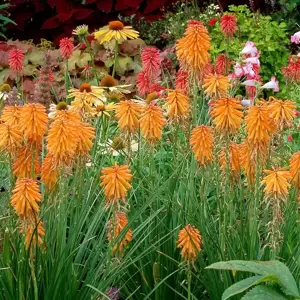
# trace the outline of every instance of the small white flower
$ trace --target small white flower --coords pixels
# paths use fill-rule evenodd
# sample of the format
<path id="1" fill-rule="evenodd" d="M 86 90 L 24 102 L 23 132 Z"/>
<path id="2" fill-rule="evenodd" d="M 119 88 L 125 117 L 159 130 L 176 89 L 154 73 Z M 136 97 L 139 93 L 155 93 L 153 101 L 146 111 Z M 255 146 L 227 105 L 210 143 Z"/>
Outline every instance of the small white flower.
<path id="1" fill-rule="evenodd" d="M 270 79 L 272 80 L 268 82 L 261 87 L 263 88 L 268 89 L 272 89 L 275 91 L 273 92 L 278 92 L 279 90 L 279 85 L 278 81 L 277 81 L 275 76 L 274 76 Z"/>
<path id="2" fill-rule="evenodd" d="M 242 81 L 242 85 L 247 86 L 256 86 L 257 81 L 250 79 L 252 80 L 247 80 L 243 82 Z"/>
<path id="3" fill-rule="evenodd" d="M 248 107 L 252 105 L 252 101 L 248 99 L 243 99 L 241 102 L 242 105 L 246 107 Z"/>

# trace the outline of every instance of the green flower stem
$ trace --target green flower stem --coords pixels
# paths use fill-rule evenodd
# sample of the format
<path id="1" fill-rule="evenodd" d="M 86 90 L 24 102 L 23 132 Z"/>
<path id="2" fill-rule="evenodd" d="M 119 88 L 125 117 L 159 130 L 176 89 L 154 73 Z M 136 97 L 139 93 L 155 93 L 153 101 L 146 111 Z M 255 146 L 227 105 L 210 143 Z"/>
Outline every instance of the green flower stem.
<path id="1" fill-rule="evenodd" d="M 118 57 L 119 47 L 118 42 L 116 39 L 115 53 L 114 64 L 113 68 L 112 77 L 115 77 L 116 65 L 117 65 Z"/>
<path id="2" fill-rule="evenodd" d="M 89 42 L 85 36 L 83 39 L 83 40 L 91 57 L 91 62 L 93 69 L 94 76 L 96 77 L 97 82 L 99 82 L 99 80 L 97 72 L 95 63 L 94 58 L 93 52 L 91 48 L 91 46 Z"/>
<path id="3" fill-rule="evenodd" d="M 68 60 L 67 58 L 66 63 L 65 79 L 65 82 L 66 94 L 68 97 L 69 83 L 69 67 Z M 70 104 L 70 100 L 71 102 L 70 98 L 66 97 L 67 101 L 67 104 Z"/>

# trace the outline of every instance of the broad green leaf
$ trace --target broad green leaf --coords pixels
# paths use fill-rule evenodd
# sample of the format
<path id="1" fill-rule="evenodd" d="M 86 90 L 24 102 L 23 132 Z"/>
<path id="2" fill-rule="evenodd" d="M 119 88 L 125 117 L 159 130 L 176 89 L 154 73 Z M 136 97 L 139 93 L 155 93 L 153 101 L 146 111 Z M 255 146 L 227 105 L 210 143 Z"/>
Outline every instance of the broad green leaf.
<path id="1" fill-rule="evenodd" d="M 89 53 L 83 52 L 81 50 L 77 49 L 74 51 L 73 51 L 72 55 L 68 61 L 69 70 L 75 70 L 77 65 L 79 68 L 83 68 L 86 65 L 91 61 L 91 57 Z"/>
<path id="2" fill-rule="evenodd" d="M 233 270 L 240 271 L 250 272 L 255 273 L 261 275 L 273 275 L 277 276 L 279 283 L 286 294 L 296 297 L 299 297 L 299 292 L 295 281 L 292 275 L 287 267 L 282 263 L 278 261 L 240 261 L 236 261 L 220 262 L 207 267 L 209 269 Z"/>
<path id="3" fill-rule="evenodd" d="M 0 85 L 1 85 L 6 82 L 7 78 L 8 78 L 10 70 L 9 68 L 6 68 L 0 71 Z"/>
<path id="4" fill-rule="evenodd" d="M 38 50 L 33 50 L 33 51 L 25 55 L 25 61 L 26 59 L 34 65 L 36 66 L 40 66 L 43 65 L 44 61 L 44 51 Z"/>
<path id="5" fill-rule="evenodd" d="M 287 300 L 288 298 L 278 292 L 273 288 L 269 286 L 261 285 L 259 285 L 254 288 L 243 297 L 242 300 Z"/>
<path id="6" fill-rule="evenodd" d="M 224 291 L 223 295 L 222 296 L 222 300 L 224 300 L 228 299 L 233 296 L 243 292 L 253 286 L 258 284 L 262 282 L 271 281 L 276 281 L 276 278 L 274 278 L 271 276 L 265 276 L 255 275 L 257 276 L 250 277 L 240 281 L 234 284 Z"/>
<path id="7" fill-rule="evenodd" d="M 128 56 L 124 56 L 126 57 L 118 57 L 118 61 L 117 63 L 116 70 L 117 74 L 122 75 L 127 71 L 134 69 L 134 62 L 132 58 Z"/>

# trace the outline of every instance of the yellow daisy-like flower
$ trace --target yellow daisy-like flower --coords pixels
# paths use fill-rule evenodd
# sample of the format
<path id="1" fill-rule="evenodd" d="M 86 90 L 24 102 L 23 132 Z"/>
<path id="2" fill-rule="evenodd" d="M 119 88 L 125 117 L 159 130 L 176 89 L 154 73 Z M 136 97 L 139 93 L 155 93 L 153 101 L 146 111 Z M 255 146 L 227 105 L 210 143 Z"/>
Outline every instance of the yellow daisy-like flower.
<path id="1" fill-rule="evenodd" d="M 266 196 L 276 198 L 274 199 L 279 199 L 286 200 L 287 197 L 290 184 L 288 181 L 291 177 L 290 172 L 278 169 L 274 169 L 272 170 L 264 170 L 264 173 L 267 174 L 263 179 L 261 183 L 261 184 L 266 186 L 265 187 L 264 191 L 266 195 Z"/>
<path id="2" fill-rule="evenodd" d="M 75 28 L 72 32 L 73 35 L 76 35 L 80 37 L 84 37 L 84 36 L 88 35 L 89 31 L 88 33 L 88 25 L 82 24 L 84 25 L 80 25 Z"/>
<path id="3" fill-rule="evenodd" d="M 109 103 L 107 104 L 101 104 L 97 106 L 96 105 L 96 109 L 95 116 L 96 116 L 100 117 L 105 116 L 108 118 L 111 118 L 111 116 L 110 112 L 113 112 L 116 108 L 116 104 L 114 103 Z"/>
<path id="4" fill-rule="evenodd" d="M 128 94 L 132 93 L 128 90 L 126 89 L 132 85 L 128 84 L 130 85 L 117 85 L 117 81 L 110 75 L 107 75 L 103 77 L 100 82 L 100 87 L 104 89 L 106 92 L 107 97 L 110 98 L 111 95 L 116 94 Z"/>
<path id="5" fill-rule="evenodd" d="M 207 96 L 212 97 L 219 98 L 226 95 L 229 85 L 229 80 L 227 76 L 224 76 L 220 74 L 207 74 L 204 78 L 204 83 L 202 86 L 204 90 L 204 92 Z"/>
<path id="6" fill-rule="evenodd" d="M 69 90 L 69 93 L 68 98 L 74 98 L 72 102 L 71 103 L 71 110 L 83 113 L 89 113 L 94 112 L 96 106 L 100 105 L 106 102 L 106 98 L 104 94 L 104 89 L 99 87 L 93 86 L 87 83 L 82 83 L 79 89 L 73 88 Z"/>
<path id="7" fill-rule="evenodd" d="M 94 37 L 98 40 L 100 44 L 114 40 L 120 42 L 118 43 L 122 43 L 124 40 L 131 39 L 136 39 L 139 37 L 139 33 L 136 31 L 130 26 L 124 26 L 124 24 L 120 21 L 113 21 L 108 23 L 110 24 L 97 31 L 94 33 Z"/>

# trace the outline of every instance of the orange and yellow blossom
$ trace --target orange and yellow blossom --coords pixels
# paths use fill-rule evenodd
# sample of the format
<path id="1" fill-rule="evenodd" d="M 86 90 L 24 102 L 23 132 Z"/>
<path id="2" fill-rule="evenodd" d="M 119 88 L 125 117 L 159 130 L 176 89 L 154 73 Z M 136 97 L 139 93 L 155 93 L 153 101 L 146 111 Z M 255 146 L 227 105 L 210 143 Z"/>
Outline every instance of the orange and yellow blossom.
<path id="1" fill-rule="evenodd" d="M 104 193 L 106 197 L 107 201 L 106 201 L 108 205 L 118 204 L 121 199 L 124 203 L 128 191 L 131 187 L 130 180 L 131 182 L 132 176 L 128 165 L 118 165 L 116 161 L 113 167 L 102 168 L 101 174 L 102 173 L 100 186 L 104 186 Z"/>
<path id="2" fill-rule="evenodd" d="M 211 127 L 203 125 L 200 125 L 192 130 L 191 134 L 190 143 L 191 146 L 197 160 L 201 166 L 203 166 L 209 164 L 213 159 L 213 149 L 214 139 Z"/>
<path id="3" fill-rule="evenodd" d="M 4 151 L 5 150 L 9 152 L 10 154 L 15 155 L 17 150 L 21 147 L 21 144 L 23 140 L 23 136 L 21 131 L 14 125 L 10 125 L 7 123 L 2 123 L 4 124 L 0 124 L 0 151 Z"/>
<path id="4" fill-rule="evenodd" d="M 37 244 L 40 248 L 44 243 L 43 238 L 45 235 L 45 230 L 43 226 L 43 222 L 42 223 L 37 216 L 36 220 L 35 220 L 28 222 L 24 221 L 21 225 L 20 233 L 25 233 L 25 245 L 26 249 L 28 249 L 32 247 L 30 246 L 36 247 Z"/>
<path id="5" fill-rule="evenodd" d="M 177 248 L 181 248 L 181 255 L 183 259 L 187 262 L 195 263 L 193 262 L 195 261 L 197 256 L 201 249 L 201 242 L 202 238 L 199 231 L 196 227 L 189 224 L 179 231 L 177 243 Z"/>
<path id="6" fill-rule="evenodd" d="M 185 95 L 180 91 L 181 90 L 176 89 L 174 90 L 169 90 L 169 92 L 166 100 L 167 100 L 166 106 L 168 109 L 168 113 L 167 111 L 168 117 L 172 120 L 176 120 L 174 121 L 186 119 L 188 117 L 190 109 L 190 103 L 189 98 Z"/>
<path id="7" fill-rule="evenodd" d="M 207 30 L 201 21 L 196 21 L 192 20 L 188 22 L 187 28 L 185 32 L 184 37 L 178 40 L 176 46 L 176 52 L 181 68 L 189 72 L 192 77 L 194 78 L 202 73 L 204 67 L 209 61 L 210 38 Z"/>
<path id="8" fill-rule="evenodd" d="M 228 77 L 220 74 L 209 74 L 205 75 L 204 79 L 204 83 L 202 86 L 206 95 L 207 96 L 215 98 L 220 98 L 226 96 L 228 88 L 229 88 L 229 81 Z"/>
<path id="9" fill-rule="evenodd" d="M 267 174 L 263 179 L 261 183 L 263 185 L 265 185 L 264 191 L 267 197 L 270 197 L 275 199 L 279 199 L 286 200 L 290 186 L 290 184 L 287 180 L 291 179 L 291 175 L 289 171 L 285 171 L 280 169 L 274 169 L 270 170 L 264 170 L 264 173 Z"/>
<path id="10" fill-rule="evenodd" d="M 68 119 L 66 116 L 71 116 L 68 114 L 64 114 L 66 115 L 61 115 L 57 116 L 51 124 L 49 130 L 47 138 L 48 143 L 47 145 L 49 153 L 51 152 L 56 163 L 57 164 L 65 163 L 66 164 L 70 164 L 71 160 L 76 157 L 76 151 L 79 140 L 78 130 L 78 126 L 79 122 L 75 122 Z"/>
<path id="11" fill-rule="evenodd" d="M 295 102 L 289 100 L 285 100 L 285 101 L 277 99 L 273 97 L 269 98 L 273 100 L 267 105 L 270 115 L 270 116 L 274 121 L 276 125 L 276 127 L 280 130 L 282 130 L 284 125 L 289 125 L 293 119 L 294 119 L 295 115 L 294 111 L 297 107 Z"/>
<path id="12" fill-rule="evenodd" d="M 26 104 L 21 108 L 19 125 L 20 129 L 24 133 L 24 137 L 31 143 L 40 148 L 42 141 L 43 137 L 46 133 L 48 121 L 48 117 L 46 112 L 46 108 L 42 105 L 38 103 L 32 104 Z"/>
<path id="13" fill-rule="evenodd" d="M 127 217 L 125 213 L 121 212 L 116 212 L 110 220 L 108 224 L 108 230 L 107 239 L 111 242 L 113 243 L 113 253 L 115 254 L 117 253 L 121 255 L 123 254 L 124 250 L 128 243 L 132 241 L 132 230 L 130 229 L 127 230 L 123 238 L 117 242 L 116 241 L 116 240 L 122 232 L 127 225 L 128 223 Z"/>
<path id="14" fill-rule="evenodd" d="M 20 117 L 21 111 L 21 107 L 19 106 L 5 106 L 2 111 L 2 115 L 0 120 L 12 126 L 18 126 L 19 124 Z"/>
<path id="15" fill-rule="evenodd" d="M 39 156 L 36 149 L 27 145 L 28 146 L 23 146 L 18 152 L 16 157 L 13 163 L 13 173 L 18 179 L 23 178 L 31 178 L 35 179 L 40 172 L 39 157 Z"/>
<path id="16" fill-rule="evenodd" d="M 212 121 L 215 125 L 217 130 L 221 133 L 236 133 L 240 127 L 242 120 L 243 113 L 242 110 L 242 105 L 236 99 L 229 97 L 218 99 L 213 101 L 211 111 L 210 113 L 212 117 Z"/>
<path id="17" fill-rule="evenodd" d="M 241 167 L 240 158 L 240 145 L 232 141 L 229 145 L 229 156 L 228 154 L 229 160 L 229 168 L 230 166 L 231 175 L 235 178 L 239 177 Z M 226 159 L 227 154 L 226 153 L 227 150 L 224 146 L 221 151 L 219 155 L 219 162 L 224 173 L 225 171 L 226 173 L 226 168 L 227 164 Z"/>
<path id="18" fill-rule="evenodd" d="M 239 156 L 241 168 L 244 169 L 245 174 L 249 185 L 253 185 L 255 183 L 256 163 L 255 159 L 252 157 L 251 153 L 251 149 L 246 139 L 240 146 L 240 154 Z"/>
<path id="19" fill-rule="evenodd" d="M 37 202 L 41 202 L 41 196 L 37 182 L 32 179 L 26 178 L 21 179 L 17 180 L 15 187 L 12 193 L 11 203 L 15 210 L 17 214 L 21 219 L 25 219 L 34 220 L 37 216 L 40 209 Z"/>
<path id="20" fill-rule="evenodd" d="M 297 151 L 291 156 L 289 164 L 290 166 L 290 170 L 291 178 L 292 182 L 297 189 L 300 189 L 300 151 Z"/>
<path id="21" fill-rule="evenodd" d="M 255 155 L 259 155 L 261 158 L 265 158 L 268 146 L 269 146 L 271 135 L 275 130 L 276 128 L 272 118 L 271 119 L 270 114 L 268 108 L 264 105 L 262 106 L 253 106 L 248 109 L 247 116 L 245 117 L 246 125 L 246 129 L 248 133 L 247 139 L 252 153 L 253 151 Z"/>
<path id="22" fill-rule="evenodd" d="M 87 123 L 79 122 L 77 128 L 77 133 L 79 138 L 76 151 L 76 154 L 80 156 L 87 157 L 89 154 L 90 149 L 92 148 L 93 144 L 92 140 L 95 139 L 95 128 L 91 127 L 89 123 Z"/>
<path id="23" fill-rule="evenodd" d="M 43 161 L 41 169 L 41 179 L 42 181 L 48 189 L 52 189 L 55 185 L 57 182 L 59 174 L 59 169 L 57 168 L 55 159 L 52 153 L 50 152 L 49 151 Z"/>
<path id="24" fill-rule="evenodd" d="M 163 117 L 163 113 L 160 107 L 154 104 L 151 104 L 144 107 L 143 106 L 142 113 L 140 119 L 140 125 L 142 134 L 146 140 L 150 143 L 155 143 L 161 139 L 162 133 L 162 128 L 165 124 L 165 121 Z"/>
<path id="25" fill-rule="evenodd" d="M 141 106 L 138 104 L 130 100 L 126 100 L 124 101 L 120 101 L 116 108 L 116 115 L 115 115 L 118 120 L 118 125 L 122 132 L 123 131 L 132 134 L 136 132 L 138 130 L 139 126 L 139 119 L 141 112 Z"/>

